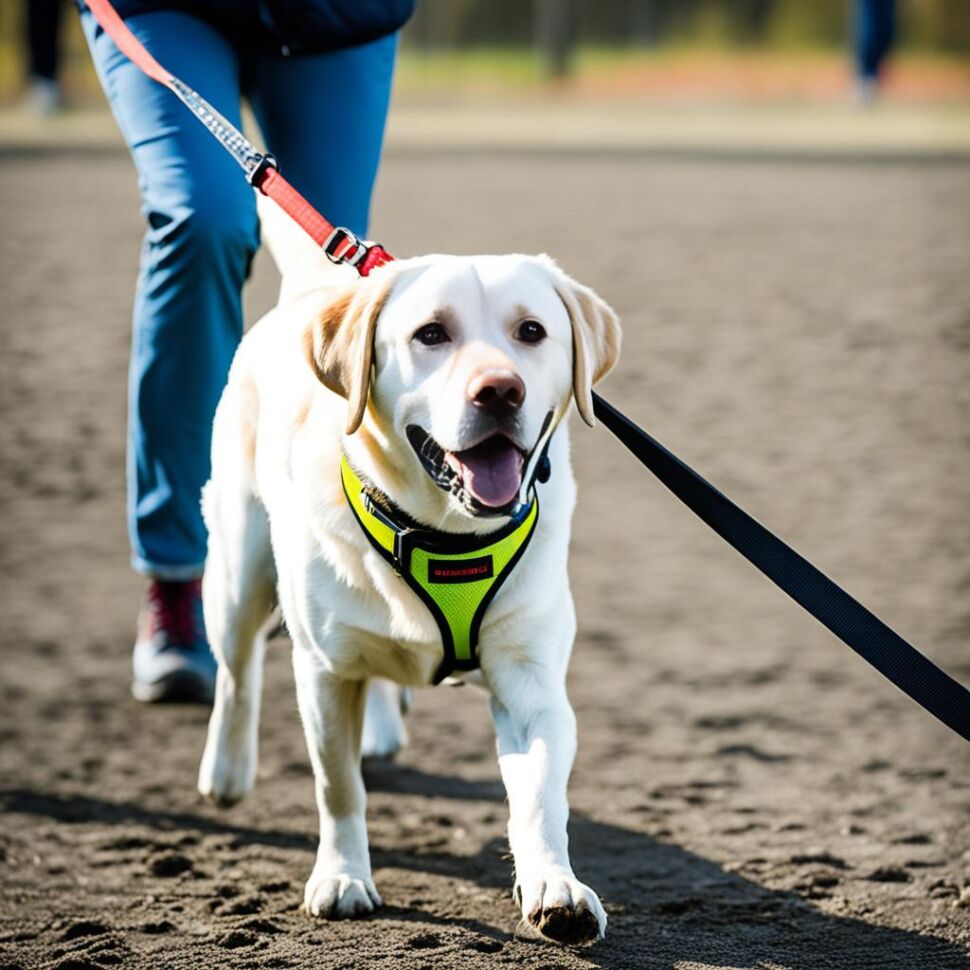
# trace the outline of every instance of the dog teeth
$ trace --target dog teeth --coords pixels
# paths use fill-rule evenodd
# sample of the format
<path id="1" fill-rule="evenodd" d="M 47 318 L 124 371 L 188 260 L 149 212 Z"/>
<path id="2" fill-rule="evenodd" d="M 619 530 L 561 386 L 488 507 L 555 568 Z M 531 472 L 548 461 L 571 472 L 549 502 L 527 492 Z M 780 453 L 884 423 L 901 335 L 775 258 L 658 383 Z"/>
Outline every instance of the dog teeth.
<path id="1" fill-rule="evenodd" d="M 433 481 L 437 486 L 450 493 L 460 500 L 469 510 L 473 510 L 470 498 L 464 488 L 464 484 L 459 471 L 453 467 L 447 459 L 447 454 L 432 437 L 413 425 L 409 431 L 409 437 L 416 453 Z M 412 430 L 423 435 L 420 445 L 416 446 Z"/>

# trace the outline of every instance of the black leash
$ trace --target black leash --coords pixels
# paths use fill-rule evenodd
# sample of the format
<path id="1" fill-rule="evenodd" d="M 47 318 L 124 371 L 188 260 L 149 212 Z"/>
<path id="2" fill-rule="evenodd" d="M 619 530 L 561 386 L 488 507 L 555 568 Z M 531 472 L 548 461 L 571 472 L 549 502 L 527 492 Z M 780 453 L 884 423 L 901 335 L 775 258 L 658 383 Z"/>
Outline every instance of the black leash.
<path id="1" fill-rule="evenodd" d="M 787 594 L 900 689 L 963 738 L 970 741 L 970 691 L 949 676 L 798 553 L 778 538 L 633 422 L 594 392 L 593 397 L 595 415 L 673 494 Z"/>
<path id="2" fill-rule="evenodd" d="M 763 573 L 903 691 L 964 738 L 970 741 L 970 693 L 874 616 L 858 602 L 594 392 L 594 413 L 673 493 Z M 86 0 L 90 11 L 122 50 L 144 72 L 173 91 L 241 165 L 252 184 L 275 201 L 322 246 L 332 262 L 348 262 L 363 276 L 392 258 L 381 246 L 361 242 L 348 230 L 333 226 L 283 179 L 270 156 L 262 156 L 242 135 L 199 95 L 160 65 L 134 36 L 108 0 Z M 534 473 L 541 480 L 549 473 L 544 450 Z"/>

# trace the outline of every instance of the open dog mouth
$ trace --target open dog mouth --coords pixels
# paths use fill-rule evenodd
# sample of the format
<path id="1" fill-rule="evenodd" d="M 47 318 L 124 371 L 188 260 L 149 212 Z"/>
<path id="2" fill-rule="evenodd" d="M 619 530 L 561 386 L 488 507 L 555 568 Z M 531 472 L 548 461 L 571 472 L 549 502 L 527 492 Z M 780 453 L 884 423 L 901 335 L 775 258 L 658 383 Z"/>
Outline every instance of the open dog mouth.
<path id="1" fill-rule="evenodd" d="M 417 425 L 409 425 L 406 431 L 408 439 L 428 474 L 439 487 L 460 499 L 468 510 L 476 515 L 499 515 L 508 511 L 516 501 L 521 487 L 526 454 L 504 434 L 496 433 L 469 449 L 453 452 L 443 449 L 430 435 Z"/>

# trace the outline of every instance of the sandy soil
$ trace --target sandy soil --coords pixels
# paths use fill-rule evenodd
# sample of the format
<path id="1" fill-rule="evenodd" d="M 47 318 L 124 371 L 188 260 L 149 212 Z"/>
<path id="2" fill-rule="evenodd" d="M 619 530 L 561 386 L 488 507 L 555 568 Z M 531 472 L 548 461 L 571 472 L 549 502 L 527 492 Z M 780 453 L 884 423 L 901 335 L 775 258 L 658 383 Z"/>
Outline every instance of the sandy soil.
<path id="1" fill-rule="evenodd" d="M 422 691 L 411 719 L 412 744 L 397 762 L 367 771 L 374 866 L 386 908 L 363 923 L 316 923 L 297 910 L 314 852 L 315 811 L 284 641 L 269 656 L 259 785 L 249 801 L 225 813 L 201 804 L 193 788 L 206 714 L 197 708 L 142 708 L 128 696 L 128 657 L 141 582 L 129 574 L 123 523 L 123 420 L 128 317 L 140 232 L 134 176 L 121 153 L 0 152 L 0 432 L 3 703 L 0 707 L 0 965 L 12 968 L 193 967 L 876 968 L 970 968 L 970 756 L 967 748 L 796 608 L 663 491 L 602 431 L 574 430 L 580 493 L 571 566 L 581 626 L 570 678 L 581 742 L 571 788 L 573 853 L 577 872 L 603 895 L 611 921 L 606 942 L 577 952 L 517 939 L 504 828 L 506 813 L 485 705 L 470 688 Z M 962 679 L 970 682 L 970 438 L 969 162 L 668 160 L 647 157 L 434 156 L 410 151 L 387 158 L 373 230 L 396 252 L 546 250 L 608 297 L 626 320 L 626 354 L 605 393 Z M 252 318 L 273 299 L 273 271 L 261 261 L 250 299 Z"/>

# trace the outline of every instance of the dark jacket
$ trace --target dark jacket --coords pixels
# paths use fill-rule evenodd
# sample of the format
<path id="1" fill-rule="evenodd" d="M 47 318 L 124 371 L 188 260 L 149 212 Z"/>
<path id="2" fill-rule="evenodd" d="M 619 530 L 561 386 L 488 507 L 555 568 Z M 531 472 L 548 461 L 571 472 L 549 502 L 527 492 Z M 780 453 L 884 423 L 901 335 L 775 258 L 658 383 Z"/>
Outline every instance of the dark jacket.
<path id="1" fill-rule="evenodd" d="M 113 5 L 122 17 L 165 9 L 178 10 L 204 20 L 238 43 L 279 50 L 285 54 L 317 53 L 357 46 L 394 32 L 405 23 L 413 11 L 415 0 L 113 0 Z"/>

